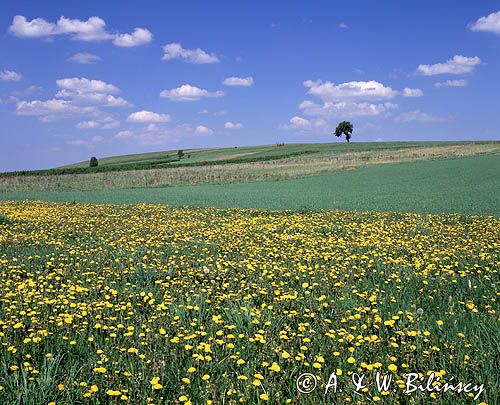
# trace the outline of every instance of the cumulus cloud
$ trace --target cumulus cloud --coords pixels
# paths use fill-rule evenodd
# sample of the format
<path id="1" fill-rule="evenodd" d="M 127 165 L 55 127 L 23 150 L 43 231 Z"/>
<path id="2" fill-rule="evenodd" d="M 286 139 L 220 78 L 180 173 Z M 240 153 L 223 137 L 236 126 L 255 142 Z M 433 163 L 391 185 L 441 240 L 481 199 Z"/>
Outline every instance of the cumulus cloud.
<path id="1" fill-rule="evenodd" d="M 237 86 L 248 87 L 252 86 L 254 81 L 252 76 L 244 77 L 240 77 L 232 76 L 227 78 L 222 82 L 222 83 L 227 86 Z"/>
<path id="2" fill-rule="evenodd" d="M 381 83 L 373 80 L 369 81 L 354 81 L 343 83 L 336 85 L 334 83 L 327 81 L 325 82 L 308 80 L 303 83 L 306 88 L 308 88 L 307 94 L 313 95 L 318 97 L 325 101 L 359 100 L 366 100 L 370 99 L 374 100 L 383 99 L 391 99 L 397 95 L 397 91 L 393 90 L 391 87 L 385 86 Z"/>
<path id="3" fill-rule="evenodd" d="M 395 120 L 399 122 L 409 122 L 413 121 L 424 122 L 440 122 L 445 120 L 444 118 L 436 116 L 431 114 L 425 113 L 419 110 L 412 110 L 414 111 L 405 112 L 396 117 Z"/>
<path id="4" fill-rule="evenodd" d="M 229 121 L 224 123 L 224 128 L 229 129 L 239 129 L 243 128 L 243 125 L 240 123 L 234 123 Z"/>
<path id="5" fill-rule="evenodd" d="M 151 32 L 144 28 L 137 28 L 130 34 L 115 34 L 107 31 L 105 22 L 101 17 L 93 16 L 87 20 L 71 19 L 61 16 L 55 23 L 49 22 L 42 18 L 36 18 L 30 21 L 24 16 L 20 15 L 16 15 L 13 19 L 12 23 L 8 30 L 10 34 L 22 38 L 49 38 L 58 35 L 69 35 L 73 40 L 88 41 L 94 41 L 111 40 L 115 45 L 127 47 L 141 45 L 151 42 L 152 36 Z"/>
<path id="6" fill-rule="evenodd" d="M 473 23 L 469 24 L 468 27 L 471 31 L 479 31 L 495 33 L 500 35 L 500 11 L 491 13 L 487 16 L 483 16 Z"/>
<path id="7" fill-rule="evenodd" d="M 130 34 L 117 34 L 113 40 L 113 44 L 120 47 L 133 47 L 146 44 L 152 41 L 153 37 L 152 33 L 148 30 L 144 28 L 137 28 Z"/>
<path id="8" fill-rule="evenodd" d="M 111 107 L 120 107 L 129 106 L 130 104 L 124 98 L 113 96 L 120 91 L 117 87 L 113 85 L 100 80 L 95 80 L 84 78 L 75 78 L 77 77 L 55 80 L 59 90 L 56 94 L 56 98 L 63 98 L 72 100 L 74 103 L 79 104 L 96 105 Z"/>
<path id="9" fill-rule="evenodd" d="M 344 117 L 349 118 L 360 116 L 375 116 L 389 112 L 397 108 L 397 104 L 388 102 L 376 104 L 367 102 L 326 102 L 322 104 L 318 104 L 307 100 L 298 105 L 305 115 L 327 119 L 334 118 L 340 118 Z"/>
<path id="10" fill-rule="evenodd" d="M 142 145 L 146 145 L 150 146 L 155 145 L 171 144 L 187 137 L 192 136 L 205 135 L 213 133 L 209 128 L 202 126 L 195 128 L 188 124 L 178 125 L 174 127 L 168 127 L 162 124 L 149 123 L 146 127 L 138 128 L 134 130 L 126 130 L 118 132 L 114 137 L 117 139 L 132 141 Z M 198 128 L 198 133 L 195 132 Z"/>
<path id="11" fill-rule="evenodd" d="M 316 129 L 326 126 L 326 121 L 322 119 L 314 119 L 310 120 L 299 116 L 295 116 L 289 119 L 289 123 L 284 125 L 280 126 L 281 129 L 296 130 L 303 130 L 305 131 L 309 130 Z"/>
<path id="12" fill-rule="evenodd" d="M 17 101 L 15 114 L 19 115 L 32 116 L 38 116 L 44 121 L 52 121 L 58 118 L 78 115 L 95 113 L 97 111 L 92 107 L 82 107 L 73 105 L 71 101 L 58 99 L 51 99 L 44 101 L 39 100 L 27 101 Z"/>
<path id="13" fill-rule="evenodd" d="M 463 79 L 459 79 L 455 80 L 447 80 L 444 82 L 437 82 L 433 85 L 437 88 L 448 87 L 463 87 L 467 86 L 468 82 L 467 80 Z"/>
<path id="14" fill-rule="evenodd" d="M 169 90 L 164 90 L 160 93 L 160 97 L 169 99 L 173 101 L 194 101 L 209 97 L 219 97 L 224 96 L 224 92 L 220 91 L 210 92 L 204 89 L 194 86 L 187 84 L 185 84 L 179 87 Z"/>
<path id="15" fill-rule="evenodd" d="M 94 129 L 99 127 L 100 126 L 99 122 L 92 120 L 88 120 L 90 121 L 85 121 L 79 122 L 74 126 L 78 129 Z"/>
<path id="16" fill-rule="evenodd" d="M 21 81 L 22 79 L 22 75 L 14 71 L 6 70 L 2 70 L 4 71 L 0 71 L 0 81 Z"/>
<path id="17" fill-rule="evenodd" d="M 95 80 L 84 78 L 78 78 L 68 78 L 56 80 L 56 85 L 62 90 L 64 90 L 85 93 L 93 93 L 97 92 L 102 93 L 109 93 L 113 94 L 119 92 L 119 90 L 116 86 L 112 85 L 100 80 Z"/>
<path id="18" fill-rule="evenodd" d="M 66 118 L 72 116 L 86 114 L 91 114 L 98 117 L 104 115 L 97 107 L 117 107 L 130 105 L 127 101 L 112 94 L 120 91 L 117 87 L 113 85 L 100 80 L 92 80 L 85 78 L 66 78 L 57 80 L 56 81 L 59 91 L 55 94 L 55 98 L 44 101 L 39 100 L 25 101 L 17 101 L 16 114 L 21 115 L 26 115 L 39 116 L 42 121 L 52 121 L 59 118 Z M 101 119 L 102 128 L 114 128 L 119 125 L 119 122 L 110 116 Z M 80 124 L 83 126 L 93 124 Z"/>
<path id="19" fill-rule="evenodd" d="M 123 139 L 124 138 L 131 138 L 134 134 L 132 131 L 128 130 L 122 130 L 115 134 L 115 138 Z"/>
<path id="20" fill-rule="evenodd" d="M 419 89 L 415 88 L 404 88 L 402 92 L 403 97 L 419 97 L 423 96 L 423 91 Z"/>
<path id="21" fill-rule="evenodd" d="M 160 114 L 149 111 L 144 110 L 138 111 L 133 113 L 128 116 L 127 121 L 131 122 L 142 123 L 154 123 L 167 122 L 171 120 L 170 115 L 166 114 Z"/>
<path id="22" fill-rule="evenodd" d="M 456 55 L 451 59 L 447 60 L 446 62 L 429 65 L 421 64 L 417 67 L 417 73 L 422 75 L 429 76 L 443 74 L 463 74 L 472 73 L 476 67 L 482 63 L 481 59 L 476 56 L 472 57 L 468 57 L 460 55 Z"/>
<path id="23" fill-rule="evenodd" d="M 120 122 L 111 116 L 107 116 L 101 119 L 83 121 L 79 122 L 74 126 L 78 129 L 94 129 L 98 128 L 105 129 L 112 129 L 118 127 L 120 124 Z"/>
<path id="24" fill-rule="evenodd" d="M 80 52 L 82 53 L 77 53 L 69 57 L 68 60 L 69 61 L 81 64 L 92 64 L 97 62 L 101 60 L 102 59 L 98 56 L 94 54 L 86 52 Z"/>
<path id="25" fill-rule="evenodd" d="M 176 59 L 181 59 L 188 63 L 199 64 L 207 64 L 220 62 L 218 58 L 214 53 L 210 54 L 199 48 L 193 49 L 184 49 L 180 43 L 171 43 L 163 46 L 164 55 L 161 60 L 168 61 Z"/>
<path id="26" fill-rule="evenodd" d="M 196 135 L 211 135 L 215 132 L 213 130 L 205 126 L 201 125 L 200 125 L 196 127 L 194 133 Z"/>

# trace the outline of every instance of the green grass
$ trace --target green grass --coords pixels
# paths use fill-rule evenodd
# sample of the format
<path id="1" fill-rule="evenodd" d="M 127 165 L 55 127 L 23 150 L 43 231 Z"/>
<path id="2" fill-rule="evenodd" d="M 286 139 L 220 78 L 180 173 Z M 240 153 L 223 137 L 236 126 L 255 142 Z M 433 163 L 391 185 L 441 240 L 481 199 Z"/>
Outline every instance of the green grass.
<path id="1" fill-rule="evenodd" d="M 287 144 L 281 147 L 274 145 L 251 146 L 220 148 L 215 148 L 193 149 L 184 150 L 186 157 L 178 163 L 189 165 L 194 162 L 204 162 L 216 159 L 227 160 L 221 158 L 226 158 L 232 155 L 241 154 L 247 155 L 233 158 L 230 160 L 247 161 L 249 157 L 256 158 L 262 158 L 277 157 L 306 152 L 310 152 L 317 153 L 321 152 L 334 153 L 342 153 L 350 151 L 357 151 L 390 148 L 412 147 L 440 145 L 447 145 L 460 144 L 457 142 L 393 142 L 377 143 L 361 142 L 348 144 L 340 142 L 333 143 L 305 143 Z M 165 160 L 177 158 L 177 150 L 164 151 L 99 158 L 99 162 L 100 166 L 108 166 L 149 162 L 161 163 Z M 76 168 L 84 168 L 88 166 L 88 161 L 81 162 L 60 167 L 65 169 Z M 187 158 L 188 153 L 191 157 Z"/>
<path id="2" fill-rule="evenodd" d="M 392 211 L 428 213 L 457 213 L 500 216 L 500 155 L 493 154 L 451 159 L 441 159 L 406 163 L 368 166 L 354 170 L 337 172 L 291 180 L 230 184 L 224 185 L 204 185 L 154 188 L 99 190 L 80 192 L 33 192 L 1 193 L 0 200 L 17 200 L 30 199 L 54 201 L 74 201 L 90 203 L 113 203 L 117 204 L 147 202 L 182 206 L 186 205 L 195 206 L 236 207 L 280 210 L 325 209 Z"/>

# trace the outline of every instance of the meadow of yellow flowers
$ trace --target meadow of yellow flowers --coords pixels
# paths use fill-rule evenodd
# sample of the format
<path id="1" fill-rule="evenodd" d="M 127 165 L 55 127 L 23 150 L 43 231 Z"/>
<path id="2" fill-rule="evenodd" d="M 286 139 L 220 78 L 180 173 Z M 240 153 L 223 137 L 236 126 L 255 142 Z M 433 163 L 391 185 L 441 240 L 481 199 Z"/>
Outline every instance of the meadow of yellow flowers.
<path id="1" fill-rule="evenodd" d="M 206 404 L 239 403 L 417 403 L 470 403 L 475 393 L 403 391 L 406 373 L 417 372 L 424 379 L 433 372 L 441 381 L 484 383 L 484 390 L 476 402 L 494 403 L 498 400 L 500 353 L 499 313 L 500 219 L 493 217 L 328 211 L 324 212 L 303 212 L 174 208 L 157 205 L 96 205 L 31 202 L 0 202 L 0 403 L 46 404 L 111 403 L 157 404 L 162 403 Z M 370 383 L 356 393 L 349 383 L 354 372 L 372 382 L 376 371 L 394 375 L 394 389 L 380 392 Z M 296 378 L 306 372 L 313 374 L 319 387 L 309 394 L 298 392 Z M 324 393 L 330 375 L 337 375 L 341 391 Z"/>

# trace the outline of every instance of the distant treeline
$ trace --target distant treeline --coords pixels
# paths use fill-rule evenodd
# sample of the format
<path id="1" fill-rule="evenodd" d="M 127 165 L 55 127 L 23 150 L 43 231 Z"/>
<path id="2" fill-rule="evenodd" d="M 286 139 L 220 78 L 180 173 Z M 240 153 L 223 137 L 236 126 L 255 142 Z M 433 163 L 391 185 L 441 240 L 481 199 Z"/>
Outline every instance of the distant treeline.
<path id="1" fill-rule="evenodd" d="M 317 153 L 320 151 L 305 150 L 304 151 L 292 152 L 284 154 L 257 156 L 252 156 L 221 160 L 205 161 L 182 163 L 177 163 L 181 160 L 177 156 L 151 162 L 151 161 L 112 164 L 93 167 L 58 168 L 50 169 L 17 171 L 0 173 L 0 177 L 29 176 L 57 175 L 72 174 L 100 173 L 101 172 L 112 172 L 166 168 L 174 168 L 190 166 L 206 166 L 221 165 L 233 163 L 248 163 L 273 160 L 283 159 L 300 155 L 304 155 Z"/>

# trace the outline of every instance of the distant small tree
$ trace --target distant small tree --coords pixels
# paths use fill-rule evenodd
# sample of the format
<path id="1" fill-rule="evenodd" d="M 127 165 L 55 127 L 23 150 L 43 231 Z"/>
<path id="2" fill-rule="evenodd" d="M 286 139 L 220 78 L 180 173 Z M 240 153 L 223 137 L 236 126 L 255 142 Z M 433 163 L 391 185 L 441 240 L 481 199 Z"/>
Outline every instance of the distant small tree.
<path id="1" fill-rule="evenodd" d="M 338 137 L 345 135 L 346 140 L 349 144 L 353 130 L 353 125 L 348 121 L 343 121 L 338 124 L 338 125 L 335 130 L 335 136 Z"/>
<path id="2" fill-rule="evenodd" d="M 98 161 L 96 157 L 91 157 L 89 164 L 89 167 L 97 167 L 98 165 Z"/>
<path id="3" fill-rule="evenodd" d="M 185 155 L 183 151 L 183 150 L 179 150 L 177 153 L 178 158 L 181 159 L 183 159 L 181 158 Z"/>

